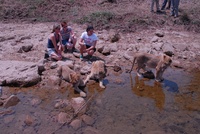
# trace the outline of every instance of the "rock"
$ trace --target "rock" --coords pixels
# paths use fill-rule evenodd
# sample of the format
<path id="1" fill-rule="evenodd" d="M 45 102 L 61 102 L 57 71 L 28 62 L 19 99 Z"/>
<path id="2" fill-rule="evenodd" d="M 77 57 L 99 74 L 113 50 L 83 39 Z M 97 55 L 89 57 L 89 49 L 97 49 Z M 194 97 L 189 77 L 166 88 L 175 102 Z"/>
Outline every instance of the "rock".
<path id="1" fill-rule="evenodd" d="M 51 69 L 54 69 L 58 67 L 57 63 L 53 62 L 50 66 Z"/>
<path id="2" fill-rule="evenodd" d="M 145 78 L 151 79 L 155 79 L 154 73 L 151 71 L 147 71 L 141 75 Z"/>
<path id="3" fill-rule="evenodd" d="M 70 120 L 70 118 L 67 113 L 61 112 L 60 114 L 59 112 L 58 118 L 58 122 L 62 124 Z"/>
<path id="4" fill-rule="evenodd" d="M 112 36 L 114 37 L 111 37 L 111 42 L 113 43 L 119 41 L 120 37 L 120 35 L 121 34 L 117 33 Z"/>
<path id="5" fill-rule="evenodd" d="M 109 55 L 110 53 L 110 48 L 107 46 L 105 46 L 102 52 L 103 55 Z"/>
<path id="6" fill-rule="evenodd" d="M 10 116 L 6 116 L 4 119 L 4 123 L 6 124 L 10 123 L 14 120 L 15 116 L 16 115 L 8 115 Z"/>
<path id="7" fill-rule="evenodd" d="M 33 123 L 33 118 L 29 115 L 27 115 L 25 119 L 24 123 L 29 126 Z"/>
<path id="8" fill-rule="evenodd" d="M 159 38 L 156 36 L 154 36 L 151 40 L 152 43 L 158 42 Z"/>
<path id="9" fill-rule="evenodd" d="M 38 74 L 41 75 L 42 75 L 42 71 L 43 72 L 46 70 L 44 65 L 43 64 L 39 64 L 38 67 Z"/>
<path id="10" fill-rule="evenodd" d="M 86 74 L 90 72 L 90 69 L 91 67 L 87 65 L 83 67 L 82 67 L 80 71 L 80 72 L 82 75 Z"/>
<path id="11" fill-rule="evenodd" d="M 54 107 L 57 109 L 59 108 L 63 108 L 69 105 L 71 103 L 67 100 L 60 100 L 60 101 L 56 103 Z"/>
<path id="12" fill-rule="evenodd" d="M 83 134 L 102 134 L 100 131 L 90 126 L 88 126 L 83 130 Z"/>
<path id="13" fill-rule="evenodd" d="M 82 115 L 81 118 L 85 124 L 89 125 L 93 125 L 94 123 L 94 119 L 87 115 Z"/>
<path id="14" fill-rule="evenodd" d="M 30 102 L 32 106 L 36 106 L 40 104 L 40 103 L 43 101 L 37 98 L 33 98 Z"/>
<path id="15" fill-rule="evenodd" d="M 159 30 L 157 30 L 155 34 L 156 36 L 160 37 L 164 37 L 164 32 Z"/>
<path id="16" fill-rule="evenodd" d="M 10 61 L 0 61 L 0 70 L 2 70 L 0 74 L 0 85 L 5 86 L 16 86 L 27 87 L 32 86 L 38 83 L 41 79 L 38 73 L 38 69 L 36 65 L 37 64 L 32 62 L 18 61 L 14 61 L 8 60 Z"/>
<path id="17" fill-rule="evenodd" d="M 76 98 L 72 98 L 71 101 L 72 106 L 76 114 L 77 113 L 84 114 L 86 111 L 86 106 L 83 107 L 83 106 L 86 102 L 85 101 L 82 97 L 78 97 Z"/>
<path id="18" fill-rule="evenodd" d="M 57 61 L 56 65 L 57 64 L 59 66 L 64 66 L 62 65 L 67 66 L 71 69 L 75 68 L 74 67 L 74 61 L 70 60 L 65 60 L 67 61 Z"/>
<path id="19" fill-rule="evenodd" d="M 77 130 L 82 127 L 82 121 L 78 119 L 73 120 L 70 124 L 70 127 L 71 125 L 73 129 L 76 130 Z"/>
<path id="20" fill-rule="evenodd" d="M 31 51 L 31 50 L 33 46 L 34 45 L 28 45 L 26 46 L 22 46 L 21 48 L 24 52 L 28 52 Z"/>
<path id="21" fill-rule="evenodd" d="M 120 72 L 118 71 L 122 70 L 120 66 L 116 66 L 116 65 L 113 67 L 115 72 Z"/>
<path id="22" fill-rule="evenodd" d="M 19 99 L 16 95 L 11 95 L 10 97 L 6 99 L 4 104 L 3 105 L 4 108 L 8 108 L 8 107 L 17 105 L 20 100 Z"/>

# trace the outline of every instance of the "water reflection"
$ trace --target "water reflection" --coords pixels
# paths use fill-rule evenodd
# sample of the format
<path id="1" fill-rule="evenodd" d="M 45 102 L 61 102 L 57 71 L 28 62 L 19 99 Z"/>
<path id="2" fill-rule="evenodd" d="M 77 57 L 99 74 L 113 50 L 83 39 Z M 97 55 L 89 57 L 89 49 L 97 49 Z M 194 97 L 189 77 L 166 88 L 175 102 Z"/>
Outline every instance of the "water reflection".
<path id="1" fill-rule="evenodd" d="M 130 73 L 131 85 L 131 86 L 133 93 L 141 97 L 144 97 L 149 98 L 154 100 L 155 104 L 156 107 L 162 110 L 164 108 L 165 100 L 165 95 L 163 91 L 162 86 L 159 82 L 154 81 L 153 85 L 150 85 L 144 82 L 149 81 L 148 79 L 144 79 L 144 78 L 139 79 L 139 78 L 137 75 L 135 78 L 135 86 L 133 83 L 132 77 Z"/>
<path id="2" fill-rule="evenodd" d="M 166 79 L 163 81 L 164 87 L 164 88 L 171 92 L 177 93 L 180 91 L 178 90 L 179 88 L 177 84 L 177 83 L 174 82 Z"/>
<path id="3" fill-rule="evenodd" d="M 200 111 L 200 83 L 199 85 L 200 81 L 200 71 L 196 71 L 192 73 L 193 75 L 189 84 L 185 86 L 181 89 L 182 91 L 181 93 L 176 95 L 175 98 L 176 102 L 178 103 L 180 107 L 186 110 L 193 111 Z"/>

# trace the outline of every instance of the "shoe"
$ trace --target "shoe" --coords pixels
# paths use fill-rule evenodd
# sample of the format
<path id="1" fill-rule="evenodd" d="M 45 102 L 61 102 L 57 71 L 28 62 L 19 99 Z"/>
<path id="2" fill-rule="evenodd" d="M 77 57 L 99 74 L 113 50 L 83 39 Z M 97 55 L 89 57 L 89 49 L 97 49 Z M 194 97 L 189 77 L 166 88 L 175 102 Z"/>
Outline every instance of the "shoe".
<path id="1" fill-rule="evenodd" d="M 83 61 L 83 57 L 84 56 L 80 55 L 80 60 Z"/>
<path id="2" fill-rule="evenodd" d="M 155 11 L 158 13 L 162 13 L 162 11 L 160 10 Z"/>
<path id="3" fill-rule="evenodd" d="M 174 18 L 177 18 L 178 16 L 179 15 L 174 15 Z"/>

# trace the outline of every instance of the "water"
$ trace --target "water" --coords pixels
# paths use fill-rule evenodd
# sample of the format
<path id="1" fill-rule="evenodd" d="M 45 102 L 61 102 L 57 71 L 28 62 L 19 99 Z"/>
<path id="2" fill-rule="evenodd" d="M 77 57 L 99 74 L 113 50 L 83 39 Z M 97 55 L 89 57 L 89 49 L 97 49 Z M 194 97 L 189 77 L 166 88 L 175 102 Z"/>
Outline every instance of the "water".
<path id="1" fill-rule="evenodd" d="M 116 80 L 117 78 L 113 76 L 109 76 L 115 79 L 110 80 L 106 90 L 102 93 L 96 101 L 91 107 L 88 114 L 97 120 L 94 125 L 98 130 L 100 130 L 104 133 L 108 134 L 112 133 L 117 134 L 125 133 L 123 134 L 153 133 L 168 133 L 172 134 L 173 133 L 177 134 L 182 133 L 199 133 L 200 129 L 199 127 L 200 119 L 200 106 L 198 102 L 200 101 L 199 94 L 200 89 L 193 91 L 193 97 L 195 93 L 197 98 L 193 98 L 190 91 L 187 89 L 191 86 L 195 86 L 192 82 L 192 77 L 182 71 L 174 70 L 168 70 L 164 76 L 165 79 L 163 83 L 158 83 L 153 80 L 142 79 L 137 77 L 132 73 L 131 75 L 127 74 L 122 74 L 120 80 Z M 188 106 L 195 107 L 192 109 L 188 109 L 186 105 L 188 101 L 192 102 Z M 190 94 L 190 100 L 188 100 L 187 94 Z M 195 84 L 199 83 L 196 79 Z M 116 81 L 120 81 L 117 85 Z"/>
<path id="2" fill-rule="evenodd" d="M 156 82 L 152 80 L 145 79 L 135 76 L 135 72 L 130 73 L 123 73 L 119 75 L 113 74 L 109 75 L 104 81 L 106 84 L 106 89 L 101 89 L 98 85 L 98 83 L 89 83 L 86 89 L 88 94 L 88 98 L 93 95 L 97 95 L 95 97 L 88 106 L 88 110 L 86 114 L 92 117 L 96 122 L 91 126 L 96 129 L 99 133 L 110 134 L 147 134 L 163 133 L 176 134 L 196 134 L 200 132 L 199 123 L 200 125 L 200 96 L 199 79 L 200 73 L 198 72 L 191 74 L 186 73 L 182 70 L 167 69 L 164 75 L 165 80 L 161 83 Z M 0 114 L 0 125 L 1 129 L 0 133 L 36 133 L 40 134 L 53 132 L 61 126 L 57 121 L 57 115 L 62 111 L 69 111 L 69 109 L 55 109 L 54 107 L 56 100 L 70 98 L 78 95 L 73 93 L 71 89 L 66 89 L 64 88 L 59 90 L 41 89 L 37 86 L 27 89 L 8 88 L 8 91 L 14 94 L 17 94 L 21 101 L 17 106 L 9 108 L 11 112 L 5 115 Z M 59 134 L 62 133 L 83 133 L 87 125 L 82 125 L 82 129 L 74 130 L 69 126 L 65 125 L 55 132 Z M 33 120 L 33 123 L 29 126 L 24 123 L 24 120 L 30 116 Z M 1 106 L 0 111 L 6 111 Z"/>

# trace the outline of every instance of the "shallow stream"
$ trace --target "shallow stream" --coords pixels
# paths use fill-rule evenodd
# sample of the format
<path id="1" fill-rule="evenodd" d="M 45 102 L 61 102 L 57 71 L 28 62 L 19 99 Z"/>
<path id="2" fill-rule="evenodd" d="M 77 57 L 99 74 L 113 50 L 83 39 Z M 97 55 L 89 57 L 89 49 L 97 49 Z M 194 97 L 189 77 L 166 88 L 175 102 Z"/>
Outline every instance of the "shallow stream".
<path id="1" fill-rule="evenodd" d="M 119 75 L 111 74 L 103 81 L 106 83 L 106 90 L 100 88 L 97 83 L 90 84 L 85 88 L 88 94 L 88 98 L 93 95 L 95 95 L 94 99 L 88 105 L 88 110 L 86 114 L 93 118 L 95 121 L 92 127 L 97 129 L 99 133 L 110 134 L 159 134 L 163 133 L 176 134 L 196 134 L 200 132 L 200 86 L 200 72 L 192 73 L 186 73 L 182 70 L 176 69 L 167 69 L 164 75 L 165 80 L 161 83 L 135 76 L 135 72 L 130 73 L 123 73 Z M 59 112 L 63 111 L 67 111 L 67 109 L 54 109 L 55 100 L 74 96 L 73 92 L 64 90 L 54 90 L 40 89 L 36 86 L 28 89 L 7 88 L 9 92 L 11 92 L 19 97 L 21 101 L 15 106 L 7 109 L 8 114 L 0 115 L 0 134 L 18 134 L 27 133 L 48 134 L 52 133 L 57 129 L 59 130 L 54 133 L 62 134 L 84 133 L 85 125 L 81 128 L 75 131 L 70 126 L 66 125 L 58 129 L 61 125 L 58 123 L 56 118 Z M 30 116 L 33 120 L 33 123 L 29 126 L 24 123 L 24 119 Z M 34 100 L 34 104 L 38 102 L 38 105 L 32 105 Z M 5 111 L 1 106 L 0 111 Z"/>

